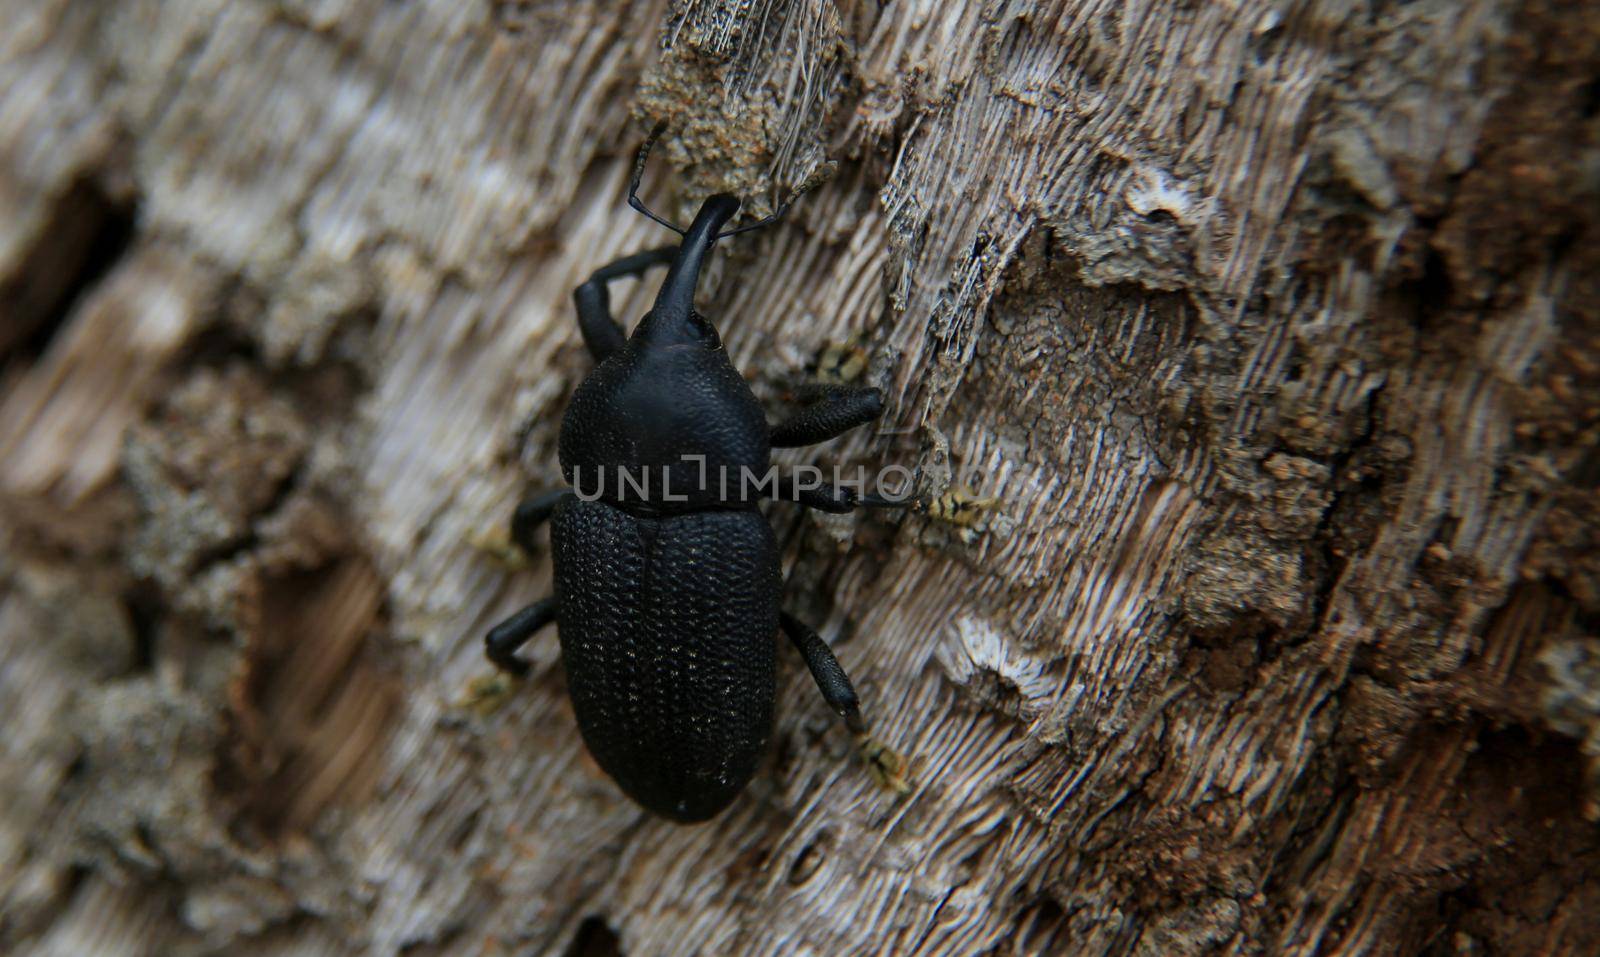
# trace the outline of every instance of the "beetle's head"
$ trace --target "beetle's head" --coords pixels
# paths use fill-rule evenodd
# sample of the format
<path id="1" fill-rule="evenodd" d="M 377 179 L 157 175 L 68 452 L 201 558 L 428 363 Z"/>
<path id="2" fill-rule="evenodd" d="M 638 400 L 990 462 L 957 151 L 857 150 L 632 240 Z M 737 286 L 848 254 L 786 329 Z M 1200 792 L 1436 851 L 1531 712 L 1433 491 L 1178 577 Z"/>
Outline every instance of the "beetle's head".
<path id="1" fill-rule="evenodd" d="M 699 347 L 710 350 L 720 349 L 722 345 L 717 330 L 711 321 L 696 311 L 691 310 L 687 317 L 670 321 L 662 321 L 658 313 L 653 310 L 640 321 L 633 334 L 633 338 L 648 349 L 665 348 Z"/>

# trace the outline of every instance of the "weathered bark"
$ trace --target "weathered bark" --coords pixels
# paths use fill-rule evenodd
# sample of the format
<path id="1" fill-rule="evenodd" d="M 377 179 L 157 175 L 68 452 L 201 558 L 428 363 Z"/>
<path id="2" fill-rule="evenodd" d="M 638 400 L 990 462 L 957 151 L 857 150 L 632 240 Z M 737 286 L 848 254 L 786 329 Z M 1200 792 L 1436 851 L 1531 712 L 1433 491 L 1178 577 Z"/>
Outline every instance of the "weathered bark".
<path id="1" fill-rule="evenodd" d="M 1600 501 L 1599 11 L 1577 0 L 1380 3 L 784 3 L 130 2 L 6 1 L 0 52 L 0 723 L 0 950 L 24 954 L 587 953 L 1600 953 Z M 862 337 L 894 426 L 788 460 L 917 466 L 928 491 L 967 468 L 1003 507 L 972 537 L 915 516 L 827 520 L 777 507 L 791 603 L 835 643 L 884 739 L 915 757 L 915 791 L 903 800 L 874 788 L 793 655 L 785 660 L 772 760 L 729 814 L 698 828 L 647 819 L 601 775 L 580 747 L 551 634 L 534 642 L 535 678 L 487 719 L 454 704 L 483 663 L 484 628 L 549 587 L 546 556 L 511 574 L 471 543 L 504 521 L 522 489 L 555 484 L 554 437 L 565 396 L 587 369 L 567 296 L 595 265 L 666 238 L 621 203 L 633 145 L 653 120 L 669 123 L 646 193 L 681 219 L 711 190 L 738 191 L 757 212 L 831 158 L 841 170 L 776 228 L 725 243 L 701 300 L 757 391 L 776 404 L 827 342 Z M 615 300 L 625 318 L 649 302 L 638 289 Z"/>

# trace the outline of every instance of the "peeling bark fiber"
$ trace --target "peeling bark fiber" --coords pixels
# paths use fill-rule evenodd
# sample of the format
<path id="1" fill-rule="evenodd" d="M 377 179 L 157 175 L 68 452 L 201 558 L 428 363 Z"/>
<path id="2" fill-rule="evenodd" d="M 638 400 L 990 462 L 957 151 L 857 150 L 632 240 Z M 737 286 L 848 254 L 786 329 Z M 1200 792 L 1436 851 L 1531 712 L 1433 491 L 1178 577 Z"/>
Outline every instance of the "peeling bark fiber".
<path id="1" fill-rule="evenodd" d="M 611 3 L 522 0 L 0 0 L 0 917 L 0 952 L 19 955 L 1600 954 L 1600 7 L 1583 0 L 990 0 L 639 0 Z M 708 193 L 735 192 L 757 216 L 832 161 L 838 168 L 777 226 L 720 242 L 699 302 L 771 414 L 840 355 L 888 398 L 882 427 L 779 457 L 785 465 L 907 466 L 930 497 L 968 486 L 1000 502 L 971 529 L 898 512 L 828 517 L 773 505 L 789 608 L 816 626 L 853 677 L 878 737 L 912 759 L 908 796 L 876 787 L 795 654 L 782 646 L 774 743 L 752 786 L 714 822 L 687 828 L 649 817 L 624 798 L 581 747 L 552 631 L 530 643 L 533 673 L 497 712 L 464 708 L 488 626 L 551 588 L 547 551 L 511 568 L 485 547 L 523 493 L 558 485 L 554 440 L 567 396 L 588 370 L 569 295 L 593 268 L 671 237 L 623 202 L 635 147 L 657 121 L 667 125 L 641 191 L 662 214 L 685 222 Z M 627 281 L 611 297 L 625 323 L 646 310 L 655 284 Z"/>

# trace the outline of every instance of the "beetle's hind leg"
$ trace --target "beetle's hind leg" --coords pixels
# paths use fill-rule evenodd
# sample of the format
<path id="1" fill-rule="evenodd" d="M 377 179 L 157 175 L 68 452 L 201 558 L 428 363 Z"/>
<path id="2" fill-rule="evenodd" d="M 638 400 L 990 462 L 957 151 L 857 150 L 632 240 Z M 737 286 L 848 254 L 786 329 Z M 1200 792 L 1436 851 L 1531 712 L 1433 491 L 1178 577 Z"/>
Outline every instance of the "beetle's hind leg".
<path id="1" fill-rule="evenodd" d="M 540 629 L 557 619 L 557 603 L 553 595 L 527 606 L 501 622 L 488 632 L 485 643 L 487 656 L 496 667 L 494 673 L 473 679 L 455 706 L 473 711 L 485 717 L 497 710 L 505 702 L 529 670 L 529 663 L 513 654 Z"/>
<path id="2" fill-rule="evenodd" d="M 552 595 L 527 606 L 496 625 L 486 636 L 485 642 L 487 658 L 498 668 L 519 677 L 525 676 L 531 666 L 526 661 L 513 654 L 538 631 L 557 619 L 557 601 Z"/>
<path id="3" fill-rule="evenodd" d="M 855 736 L 857 748 L 871 775 L 881 787 L 903 795 L 910 791 L 906 762 L 901 756 L 874 738 L 860 712 L 859 699 L 848 677 L 826 643 L 807 625 L 788 613 L 780 613 L 780 626 L 803 657 L 824 698 Z"/>
<path id="4" fill-rule="evenodd" d="M 803 657 L 824 698 L 852 732 L 858 734 L 866 733 L 867 727 L 860 713 L 859 699 L 848 677 L 827 645 L 815 631 L 790 614 L 784 612 L 780 614 L 780 626 Z"/>

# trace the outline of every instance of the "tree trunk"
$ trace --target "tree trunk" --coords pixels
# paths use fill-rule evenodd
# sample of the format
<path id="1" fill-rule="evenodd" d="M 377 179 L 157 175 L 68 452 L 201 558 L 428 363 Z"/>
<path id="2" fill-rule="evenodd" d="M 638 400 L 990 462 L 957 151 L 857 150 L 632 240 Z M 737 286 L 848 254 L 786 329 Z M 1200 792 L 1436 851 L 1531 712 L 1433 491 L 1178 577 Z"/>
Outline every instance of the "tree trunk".
<path id="1" fill-rule="evenodd" d="M 1600 953 L 1600 415 L 1600 11 L 1578 0 L 1151 4 L 1058 0 L 1005 3 L 573 3 L 329 0 L 235 3 L 6 0 L 0 68 L 0 951 L 23 954 L 513 954 Z M 699 302 L 774 413 L 828 344 L 857 343 L 891 407 L 884 426 L 783 461 L 914 467 L 929 496 L 970 485 L 1001 503 L 971 530 L 912 515 L 827 518 L 774 506 L 790 606 L 834 644 L 881 739 L 911 757 L 911 794 L 876 787 L 793 653 L 783 648 L 772 756 L 728 813 L 694 828 L 646 817 L 582 750 L 551 632 L 530 644 L 534 675 L 493 714 L 462 707 L 489 624 L 550 589 L 548 555 L 508 571 L 480 546 L 525 490 L 558 485 L 554 439 L 567 396 L 588 370 L 569 293 L 596 266 L 671 236 L 624 205 L 633 148 L 656 120 L 667 124 L 642 193 L 681 222 L 710 191 L 734 191 L 758 215 L 832 159 L 839 170 L 774 228 L 724 241 Z M 612 296 L 625 322 L 648 308 L 649 282 Z"/>

